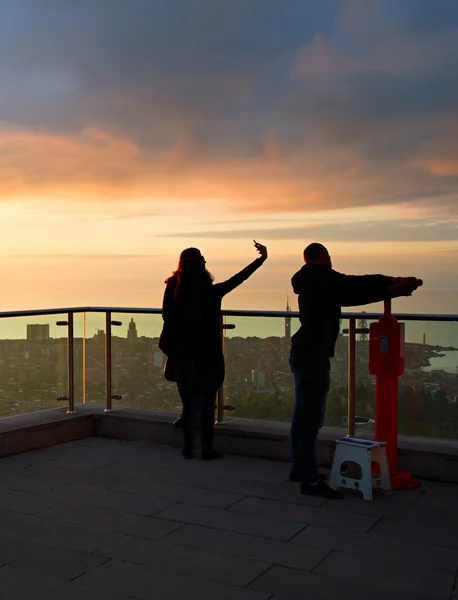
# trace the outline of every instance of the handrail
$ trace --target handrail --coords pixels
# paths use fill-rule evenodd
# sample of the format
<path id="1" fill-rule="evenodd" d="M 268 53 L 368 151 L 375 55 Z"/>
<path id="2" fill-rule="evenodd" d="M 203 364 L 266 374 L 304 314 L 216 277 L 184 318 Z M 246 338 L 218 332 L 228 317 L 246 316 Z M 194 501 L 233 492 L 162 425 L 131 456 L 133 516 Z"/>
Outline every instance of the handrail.
<path id="1" fill-rule="evenodd" d="M 151 308 L 107 307 L 81 306 L 83 307 L 70 307 L 46 309 L 10 311 L 4 311 L 0 312 L 0 318 L 19 317 L 40 316 L 69 313 L 87 313 L 91 312 L 98 313 L 115 312 L 113 313 L 146 314 L 162 314 L 162 309 L 158 308 Z"/>
<path id="2" fill-rule="evenodd" d="M 245 310 L 229 310 L 223 309 L 221 313 L 225 316 L 258 317 L 271 317 L 284 318 L 288 317 L 295 318 L 299 317 L 299 311 L 267 311 Z M 395 318 L 402 321 L 418 321 L 458 321 L 458 314 L 430 314 L 402 313 L 392 313 Z M 378 320 L 382 314 L 381 310 L 379 313 L 357 312 L 344 312 L 340 315 L 342 319 L 348 319 L 353 318 L 371 320 Z"/>
<path id="3" fill-rule="evenodd" d="M 49 315 L 69 313 L 104 313 L 109 312 L 114 313 L 137 314 L 162 314 L 162 308 L 109 307 L 95 306 L 83 306 L 81 307 L 68 307 L 47 309 L 7 311 L 0 312 L 0 318 L 20 317 Z M 224 309 L 220 312 L 223 316 L 238 317 L 299 318 L 299 311 L 274 311 L 252 310 L 240 310 Z M 458 321 L 458 314 L 433 314 L 429 313 L 425 314 L 415 313 L 393 313 L 394 317 L 402 321 L 426 321 L 449 322 Z M 348 319 L 353 318 L 371 320 L 378 320 L 382 313 L 380 312 L 344 312 L 341 316 L 342 319 Z"/>

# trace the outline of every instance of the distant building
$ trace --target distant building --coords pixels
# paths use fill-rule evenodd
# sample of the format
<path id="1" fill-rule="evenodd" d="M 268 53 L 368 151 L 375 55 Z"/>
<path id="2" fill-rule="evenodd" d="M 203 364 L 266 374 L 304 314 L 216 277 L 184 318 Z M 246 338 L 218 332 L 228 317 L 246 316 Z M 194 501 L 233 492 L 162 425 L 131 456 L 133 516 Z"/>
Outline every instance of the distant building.
<path id="1" fill-rule="evenodd" d="M 44 340 L 49 339 L 49 324 L 28 324 L 27 327 L 27 341 Z"/>
<path id="2" fill-rule="evenodd" d="M 285 319 L 285 338 L 288 342 L 291 338 L 291 316 L 286 316 Z M 287 296 L 287 300 L 286 311 L 291 313 L 291 309 L 289 305 L 289 299 Z"/>
<path id="3" fill-rule="evenodd" d="M 359 340 L 362 341 L 367 341 L 368 337 L 366 331 L 368 327 L 367 321 L 364 316 L 363 318 L 358 321 L 358 327 L 361 331 L 361 333 L 359 333 Z M 362 314 L 366 314 L 365 311 L 362 311 Z"/>
<path id="4" fill-rule="evenodd" d="M 129 324 L 127 335 L 127 339 L 130 341 L 137 340 L 138 336 L 137 332 L 136 325 L 133 318 L 131 318 L 131 320 Z"/>
<path id="5" fill-rule="evenodd" d="M 159 351 L 155 351 L 153 357 L 153 363 L 154 367 L 159 368 L 163 368 L 164 364 L 164 357 L 163 353 Z"/>
<path id="6" fill-rule="evenodd" d="M 264 386 L 266 381 L 266 372 L 263 370 L 253 369 L 252 372 L 252 383 L 258 386 Z"/>

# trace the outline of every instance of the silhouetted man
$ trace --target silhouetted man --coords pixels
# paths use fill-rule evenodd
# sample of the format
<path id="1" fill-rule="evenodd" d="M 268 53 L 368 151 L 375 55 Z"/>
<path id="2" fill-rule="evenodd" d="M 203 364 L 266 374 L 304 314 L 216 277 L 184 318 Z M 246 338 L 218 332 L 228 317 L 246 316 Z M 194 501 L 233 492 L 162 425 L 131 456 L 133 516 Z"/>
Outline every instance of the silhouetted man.
<path id="1" fill-rule="evenodd" d="M 312 242 L 304 251 L 305 265 L 292 278 L 293 289 L 298 296 L 301 328 L 292 337 L 290 363 L 295 379 L 295 407 L 290 433 L 291 453 L 291 464 L 290 481 L 301 481 L 301 493 L 334 499 L 343 498 L 341 493 L 330 488 L 318 472 L 316 458 L 316 439 L 324 421 L 326 401 L 330 383 L 330 360 L 334 355 L 334 350 L 339 331 L 341 307 L 367 304 L 399 296 L 409 296 L 422 282 L 414 278 L 395 278 L 379 275 L 348 276 L 332 270 L 331 256 L 322 244 Z"/>

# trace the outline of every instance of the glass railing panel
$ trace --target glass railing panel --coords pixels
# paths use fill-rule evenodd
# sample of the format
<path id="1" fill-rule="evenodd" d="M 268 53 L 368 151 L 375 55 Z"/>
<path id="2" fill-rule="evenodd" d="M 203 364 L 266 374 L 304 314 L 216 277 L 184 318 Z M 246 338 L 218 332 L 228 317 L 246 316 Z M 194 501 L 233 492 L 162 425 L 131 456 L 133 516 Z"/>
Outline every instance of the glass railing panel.
<path id="1" fill-rule="evenodd" d="M 163 371 L 166 358 L 160 350 L 158 344 L 163 322 L 161 314 L 130 314 L 112 313 L 112 320 L 121 322 L 122 326 L 112 326 L 112 392 L 114 396 L 122 396 L 122 398 L 113 398 L 113 407 L 129 407 L 176 412 L 181 412 L 181 401 L 176 388 L 176 384 L 168 381 L 164 378 Z"/>
<path id="2" fill-rule="evenodd" d="M 104 313 L 94 313 L 90 312 L 82 315 L 80 325 L 82 329 L 81 348 L 82 381 L 81 385 L 82 389 L 82 393 L 81 402 L 88 403 L 105 404 L 105 329 L 106 319 Z"/>
<path id="3" fill-rule="evenodd" d="M 374 413 L 375 391 L 375 376 L 369 374 L 369 333 L 366 332 L 373 321 L 362 316 L 356 319 L 356 330 L 360 332 L 356 334 L 355 343 L 355 418 L 355 435 L 366 433 L 372 433 L 374 429 Z"/>
<path id="4" fill-rule="evenodd" d="M 335 345 L 335 356 L 331 359 L 330 388 L 327 401 L 325 420 L 325 426 L 347 428 L 347 415 L 348 411 L 347 407 L 348 391 L 348 335 L 347 333 L 349 325 L 348 320 L 342 318 L 340 328 L 340 332 Z"/>
<path id="5" fill-rule="evenodd" d="M 85 313 L 76 313 L 73 315 L 74 333 L 74 400 L 75 406 L 86 402 L 85 391 L 85 329 L 84 325 L 85 321 Z"/>
<path id="6" fill-rule="evenodd" d="M 68 401 L 58 402 L 57 396 L 68 396 L 68 366 L 67 357 L 68 327 L 55 325 L 57 321 L 67 321 L 67 314 L 26 317 L 12 317 L 0 319 L 0 417 L 4 417 L 58 408 L 68 409 Z"/>
<path id="7" fill-rule="evenodd" d="M 294 408 L 294 378 L 290 370 L 289 359 L 291 342 L 290 337 L 298 330 L 299 322 L 297 318 L 279 317 L 235 317 L 227 316 L 225 320 L 226 325 L 235 325 L 235 329 L 225 329 L 225 345 L 226 375 L 224 389 L 225 418 L 238 417 L 273 421 L 290 422 Z M 336 345 L 336 355 L 332 362 L 331 387 L 328 398 L 325 425 L 346 427 L 344 420 L 347 413 L 347 341 L 345 335 L 340 335 Z"/>
<path id="8" fill-rule="evenodd" d="M 226 372 L 224 387 L 224 405 L 230 409 L 225 411 L 225 417 L 236 417 L 274 421 L 290 421 L 294 404 L 294 381 L 289 365 L 290 341 L 286 319 L 271 317 L 233 317 L 229 316 L 225 318 L 226 325 L 235 325 L 235 329 L 226 329 L 224 347 L 225 352 Z M 293 334 L 297 328 L 296 319 L 291 319 L 289 326 Z"/>
<path id="9" fill-rule="evenodd" d="M 399 382 L 399 433 L 429 437 L 458 440 L 458 322 L 448 322 L 406 321 L 405 326 L 405 371 Z"/>

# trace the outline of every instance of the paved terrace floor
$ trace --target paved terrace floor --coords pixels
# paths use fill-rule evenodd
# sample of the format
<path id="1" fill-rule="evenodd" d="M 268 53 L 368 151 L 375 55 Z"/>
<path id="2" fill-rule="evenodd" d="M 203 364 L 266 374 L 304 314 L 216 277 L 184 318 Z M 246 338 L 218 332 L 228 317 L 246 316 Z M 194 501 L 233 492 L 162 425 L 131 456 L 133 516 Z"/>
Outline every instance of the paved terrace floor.
<path id="1" fill-rule="evenodd" d="M 458 560 L 458 486 L 423 481 L 421 490 L 379 496 L 371 503 L 349 494 L 343 501 L 324 501 L 300 496 L 298 484 L 286 483 L 287 464 L 234 456 L 210 463 L 183 460 L 176 448 L 96 438 L 73 442 L 0 460 L 0 598 L 7 600 L 82 600 L 171 599 L 268 600 L 322 599 L 389 600 L 458 598 L 456 587 Z"/>

